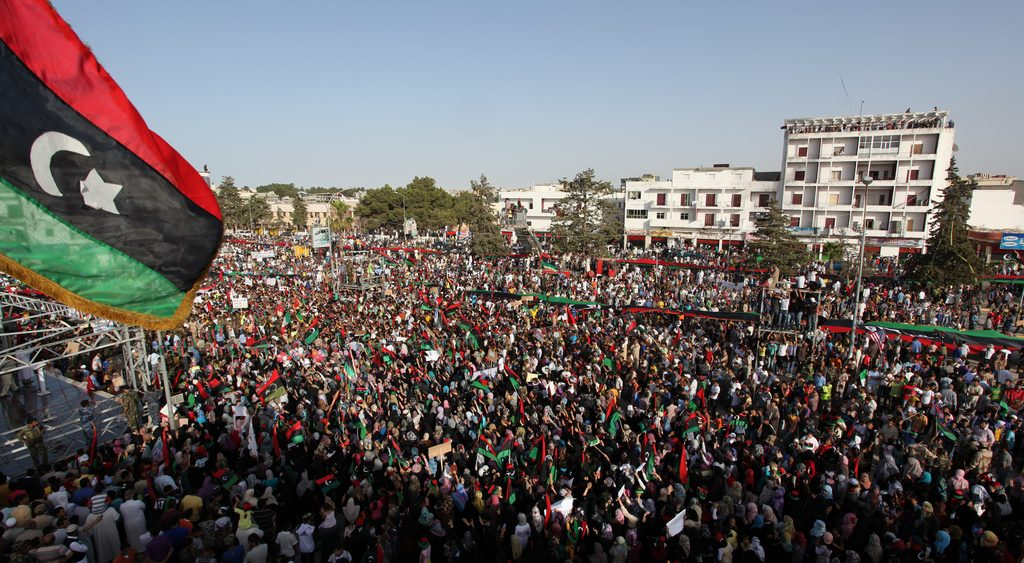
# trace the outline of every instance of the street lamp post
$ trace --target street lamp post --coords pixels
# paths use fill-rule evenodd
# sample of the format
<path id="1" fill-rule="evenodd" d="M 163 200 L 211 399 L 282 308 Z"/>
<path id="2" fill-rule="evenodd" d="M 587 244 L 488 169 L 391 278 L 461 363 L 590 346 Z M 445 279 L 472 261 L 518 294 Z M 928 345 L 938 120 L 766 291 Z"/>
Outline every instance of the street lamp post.
<path id="1" fill-rule="evenodd" d="M 852 360 L 856 346 L 857 338 L 856 333 L 857 329 L 858 315 L 862 297 L 862 285 L 863 265 L 865 256 L 866 236 L 866 210 L 868 198 L 868 189 L 873 180 L 870 176 L 865 176 L 861 179 L 864 186 L 864 195 L 861 203 L 862 209 L 861 232 L 855 300 L 855 307 L 853 311 L 851 331 L 850 346 L 848 357 Z"/>
<path id="2" fill-rule="evenodd" d="M 407 240 L 407 224 L 406 205 L 406 201 L 405 196 L 399 193 L 403 203 L 403 223 L 402 228 L 403 240 Z"/>

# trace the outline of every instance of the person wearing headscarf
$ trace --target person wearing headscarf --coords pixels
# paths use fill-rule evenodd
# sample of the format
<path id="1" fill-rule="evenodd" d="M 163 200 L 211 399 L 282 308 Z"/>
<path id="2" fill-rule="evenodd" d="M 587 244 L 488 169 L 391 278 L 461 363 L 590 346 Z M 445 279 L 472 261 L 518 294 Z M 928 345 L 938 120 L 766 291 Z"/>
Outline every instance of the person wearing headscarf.
<path id="1" fill-rule="evenodd" d="M 869 536 L 867 544 L 864 549 L 864 556 L 865 554 L 871 563 L 882 563 L 884 553 L 880 538 L 877 534 L 873 533 Z"/>

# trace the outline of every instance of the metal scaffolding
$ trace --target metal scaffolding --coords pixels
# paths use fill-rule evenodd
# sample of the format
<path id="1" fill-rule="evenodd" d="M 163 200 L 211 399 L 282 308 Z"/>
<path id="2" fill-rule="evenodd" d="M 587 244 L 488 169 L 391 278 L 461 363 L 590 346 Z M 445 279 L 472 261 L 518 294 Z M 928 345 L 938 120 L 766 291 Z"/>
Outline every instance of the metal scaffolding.
<path id="1" fill-rule="evenodd" d="M 10 392 L 0 402 L 0 468 L 9 474 L 15 474 L 32 466 L 28 451 L 16 436 L 30 416 L 38 419 L 45 429 L 45 440 L 51 461 L 62 459 L 88 445 L 75 413 L 86 394 L 86 384 L 69 375 L 81 364 L 87 365 L 94 354 L 103 351 L 110 361 L 110 373 L 116 386 L 134 388 L 143 393 L 149 389 L 152 375 L 147 369 L 147 344 L 145 330 L 85 315 L 74 309 L 48 299 L 0 292 L 0 377 L 15 385 L 18 391 Z M 115 397 L 100 390 L 92 396 L 99 440 L 107 440 L 122 435 L 125 429 L 123 410 Z M 66 369 L 63 375 L 57 369 L 58 365 Z"/>

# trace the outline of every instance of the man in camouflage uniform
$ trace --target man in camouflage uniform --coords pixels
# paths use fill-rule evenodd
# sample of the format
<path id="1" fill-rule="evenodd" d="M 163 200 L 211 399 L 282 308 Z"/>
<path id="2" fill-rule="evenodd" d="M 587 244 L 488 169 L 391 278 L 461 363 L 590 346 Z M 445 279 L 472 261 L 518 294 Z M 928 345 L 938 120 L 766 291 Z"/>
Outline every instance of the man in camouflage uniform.
<path id="1" fill-rule="evenodd" d="M 28 450 L 34 465 L 37 466 L 48 464 L 48 459 L 47 450 L 43 440 L 43 429 L 35 418 L 30 418 L 27 425 L 16 435 L 25 445 Z"/>
<path id="2" fill-rule="evenodd" d="M 135 389 L 130 388 L 123 391 L 120 395 L 121 402 L 124 410 L 126 420 L 129 428 L 135 431 L 139 430 L 142 425 L 141 410 L 139 394 Z"/>

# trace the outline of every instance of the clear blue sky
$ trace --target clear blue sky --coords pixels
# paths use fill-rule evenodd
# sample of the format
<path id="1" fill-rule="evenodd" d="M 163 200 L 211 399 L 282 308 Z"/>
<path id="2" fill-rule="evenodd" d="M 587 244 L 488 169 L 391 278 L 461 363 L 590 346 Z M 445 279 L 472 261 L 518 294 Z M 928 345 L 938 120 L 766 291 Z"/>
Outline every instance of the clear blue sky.
<path id="1" fill-rule="evenodd" d="M 619 178 L 720 162 L 779 170 L 783 119 L 858 113 L 862 99 L 865 114 L 948 108 L 956 124 L 961 173 L 983 171 L 1024 176 L 1024 114 L 1021 110 L 1024 2 L 880 1 L 834 2 L 534 1 L 222 1 L 54 0 L 54 4 L 128 94 L 152 127 L 198 167 L 208 163 L 215 178 L 231 174 L 241 186 L 290 181 L 302 186 L 358 186 L 403 185 L 416 175 L 430 175 L 444 187 L 464 187 L 483 172 L 498 186 L 519 187 L 572 175 L 588 166 L 617 186 Z M 849 104 L 840 81 L 841 73 L 849 93 Z"/>

